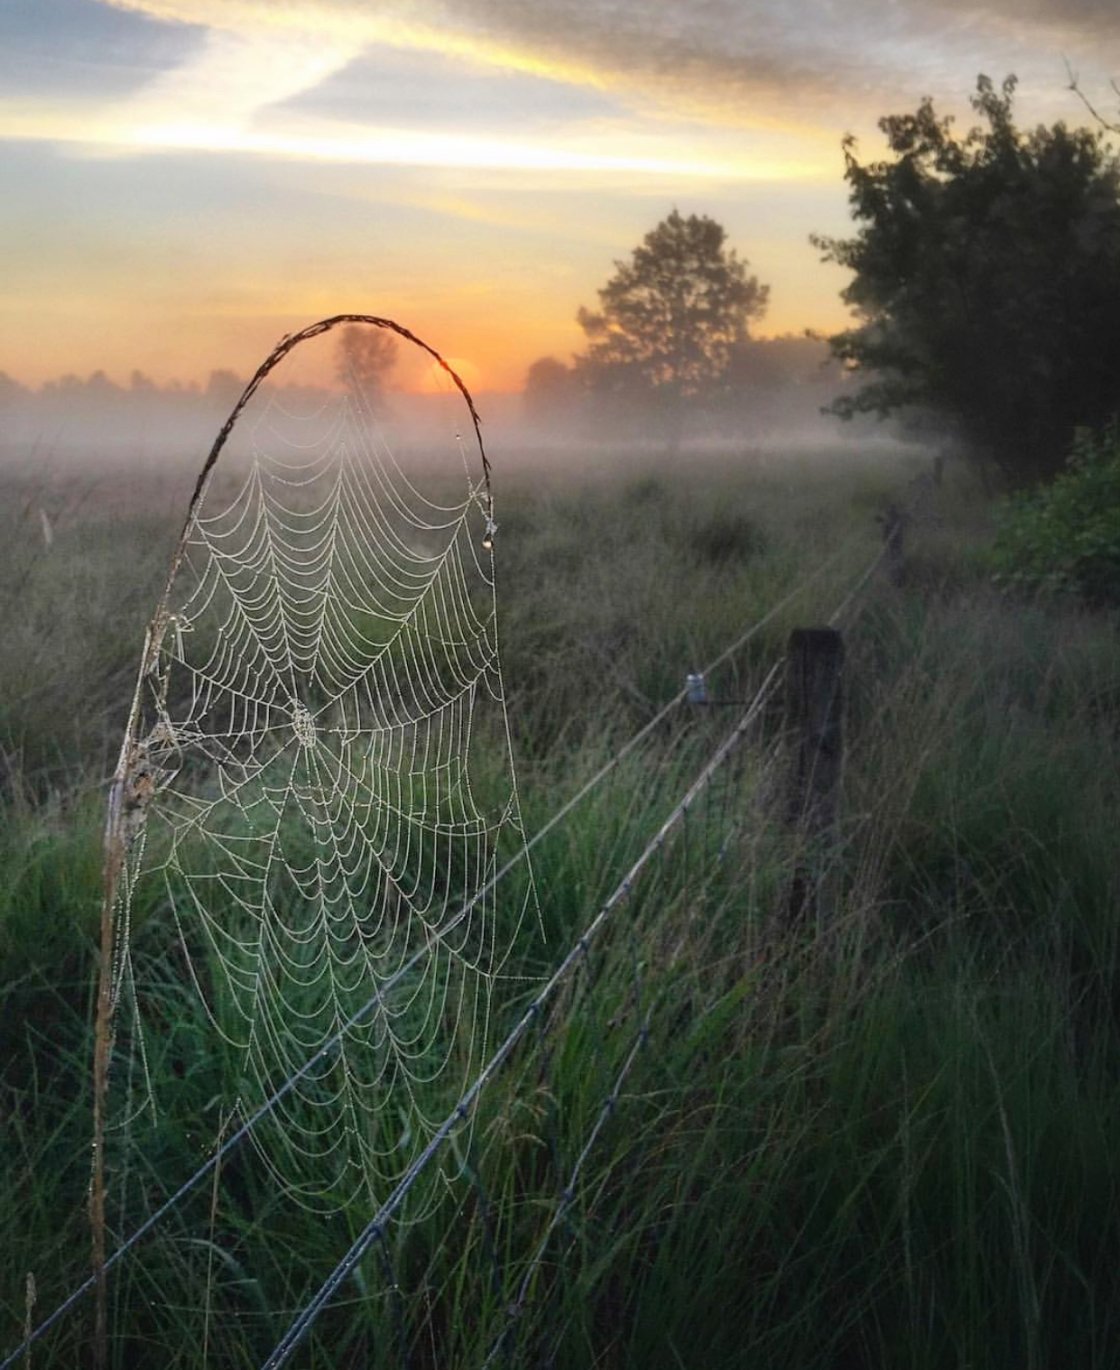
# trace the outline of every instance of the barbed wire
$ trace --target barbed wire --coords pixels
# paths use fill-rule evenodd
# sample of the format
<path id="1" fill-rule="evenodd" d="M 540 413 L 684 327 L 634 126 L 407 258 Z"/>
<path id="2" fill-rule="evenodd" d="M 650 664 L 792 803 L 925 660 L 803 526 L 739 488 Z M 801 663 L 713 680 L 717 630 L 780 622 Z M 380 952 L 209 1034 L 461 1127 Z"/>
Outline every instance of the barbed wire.
<path id="1" fill-rule="evenodd" d="M 122 1260 L 223 1162 L 313 1069 L 327 1059 L 349 1032 L 383 1003 L 384 997 L 414 969 L 428 950 L 422 947 L 382 984 L 299 1069 L 292 1073 L 206 1160 L 107 1257 L 102 1267 L 84 1280 L 0 1362 L 0 1370 L 10 1370 L 31 1347 L 62 1320 Z M 687 684 L 634 733 L 489 879 L 437 934 L 447 937 L 493 889 L 673 712 L 690 697 Z M 578 954 L 586 938 L 593 936 L 611 909 L 629 893 L 629 883 L 662 845 L 666 834 L 685 815 L 694 794 L 702 790 L 758 714 L 771 691 L 781 668 L 780 662 L 772 668 L 741 719 L 604 906 L 574 950 Z M 379 1232 L 378 1222 L 398 1208 L 416 1178 L 408 1179 L 415 1167 L 418 1175 L 452 1130 L 466 1099 L 472 1104 L 478 1093 L 505 1060 L 539 1004 L 548 996 L 571 967 L 571 951 L 452 1114 L 430 1140 L 358 1241 L 372 1231 L 350 1269 Z M 708 676 L 733 657 L 805 591 L 846 555 L 850 547 L 846 543 L 795 585 L 764 614 L 703 667 L 702 674 Z M 868 565 L 828 621 L 834 624 L 869 580 L 885 555 L 883 548 Z M 346 1274 L 342 1273 L 306 1324 L 306 1329 Z M 301 1323 L 297 1318 L 288 1335 Z M 284 1364 L 270 1359 L 265 1365 Z"/>
<path id="2" fill-rule="evenodd" d="M 617 907 L 631 896 L 638 878 L 653 856 L 657 854 L 761 711 L 782 674 L 782 661 L 772 666 L 746 712 L 717 749 L 681 799 L 557 967 L 539 994 L 535 997 L 480 1072 L 402 1176 L 390 1194 L 264 1362 L 260 1370 L 279 1370 L 291 1357 L 333 1295 L 383 1233 L 388 1220 L 398 1211 L 415 1183 L 461 1121 L 466 1121 L 486 1085 L 498 1072 L 558 986 L 562 983 Z"/>
<path id="3" fill-rule="evenodd" d="M 888 554 L 889 548 L 885 543 L 881 550 L 850 589 L 841 602 L 833 612 L 827 621 L 828 626 L 835 627 L 849 608 L 859 593 L 867 583 Z"/>
<path id="4" fill-rule="evenodd" d="M 645 1014 L 611 1089 L 594 1122 L 570 1172 L 556 1208 L 535 1248 L 520 1282 L 516 1296 L 507 1309 L 504 1326 L 493 1342 L 480 1370 L 488 1370 L 503 1349 L 524 1311 L 533 1277 L 541 1263 L 551 1237 L 571 1206 L 580 1174 L 604 1126 L 616 1110 L 623 1086 L 639 1056 L 648 1044 L 652 1009 Z"/>

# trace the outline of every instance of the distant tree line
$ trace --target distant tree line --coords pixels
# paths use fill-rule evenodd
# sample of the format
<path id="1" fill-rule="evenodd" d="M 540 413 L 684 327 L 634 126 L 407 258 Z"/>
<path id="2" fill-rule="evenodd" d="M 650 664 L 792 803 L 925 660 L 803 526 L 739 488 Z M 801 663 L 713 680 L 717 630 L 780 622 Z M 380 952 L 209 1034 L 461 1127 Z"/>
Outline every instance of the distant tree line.
<path id="1" fill-rule="evenodd" d="M 0 371 L 0 453 L 18 458 L 28 450 L 92 449 L 120 458 L 175 452 L 186 457 L 206 449 L 241 395 L 247 380 L 230 369 L 216 369 L 203 383 L 172 380 L 162 385 L 136 369 L 125 384 L 117 384 L 101 369 L 83 377 L 70 373 L 32 388 Z M 289 407 L 313 409 L 321 405 L 329 392 L 312 387 L 286 386 L 283 393 Z"/>
<path id="2" fill-rule="evenodd" d="M 123 406 L 148 400 L 196 402 L 201 399 L 233 405 L 247 382 L 228 369 L 213 370 L 204 384 L 172 380 L 162 385 L 139 370 L 132 371 L 127 384 L 119 384 L 110 379 L 104 370 L 97 369 L 84 378 L 72 372 L 45 382 L 37 388 L 26 386 L 0 370 L 0 411 L 9 412 L 19 406 L 42 402 L 46 405 L 63 399 L 84 407 Z"/>
<path id="3" fill-rule="evenodd" d="M 0 444 L 59 439 L 84 445 L 109 445 L 123 438 L 142 444 L 151 444 L 155 431 L 171 428 L 184 440 L 196 444 L 207 438 L 228 415 L 244 391 L 247 379 L 228 369 L 212 370 L 204 383 L 172 381 L 161 385 L 139 370 L 133 370 L 126 384 L 117 384 L 100 368 L 84 378 L 70 373 L 32 389 L 0 370 Z M 383 411 L 390 375 L 398 360 L 397 340 L 381 329 L 354 327 L 342 328 L 334 351 L 335 381 L 359 392 L 371 410 Z M 325 389 L 289 385 L 283 389 L 289 404 L 316 407 L 328 396 Z"/>
<path id="4" fill-rule="evenodd" d="M 162 385 L 137 368 L 132 371 L 126 385 L 117 384 L 100 368 L 83 378 L 71 372 L 33 389 L 0 370 L 0 413 L 9 413 L 19 407 L 65 401 L 86 409 L 117 407 L 121 410 L 150 401 L 164 403 L 178 401 L 195 406 L 199 401 L 229 411 L 240 397 L 248 380 L 229 369 L 213 369 L 204 383 L 172 380 Z M 398 359 L 397 339 L 381 329 L 354 326 L 341 329 L 334 353 L 336 379 L 344 385 L 354 385 L 373 395 L 382 395 Z"/>
<path id="5" fill-rule="evenodd" d="M 99 446 L 110 447 L 122 441 L 151 449 L 176 436 L 197 445 L 224 419 L 240 395 L 246 381 L 228 369 L 213 370 L 205 383 L 171 381 L 163 385 L 135 369 L 126 384 L 117 384 L 99 369 L 84 377 L 69 373 L 32 389 L 0 371 L 0 447 L 22 447 L 28 444 Z"/>

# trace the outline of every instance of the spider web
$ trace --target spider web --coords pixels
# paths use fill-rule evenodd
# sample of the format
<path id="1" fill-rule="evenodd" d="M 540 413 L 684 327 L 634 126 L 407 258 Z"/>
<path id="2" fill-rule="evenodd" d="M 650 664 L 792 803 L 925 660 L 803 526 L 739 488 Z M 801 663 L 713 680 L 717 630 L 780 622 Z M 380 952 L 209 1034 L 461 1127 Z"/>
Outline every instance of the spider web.
<path id="1" fill-rule="evenodd" d="M 504 907 L 488 882 L 523 843 L 495 627 L 492 510 L 485 457 L 475 477 L 458 437 L 436 453 L 427 441 L 408 464 L 394 457 L 352 373 L 342 394 L 302 383 L 303 370 L 323 370 L 322 342 L 310 338 L 289 350 L 233 421 L 221 464 L 201 481 L 147 646 L 122 765 L 118 807 L 125 851 L 116 914 L 114 1004 L 133 985 L 129 930 L 136 907 L 169 907 L 194 985 L 213 1028 L 238 1060 L 237 1106 L 246 1117 L 321 1051 L 321 1055 L 253 1133 L 259 1149 L 287 1189 L 310 1207 L 327 1210 L 381 1195 L 444 1118 L 447 1090 L 457 1093 L 485 1052 L 493 989 L 532 895 L 531 881 Z"/>

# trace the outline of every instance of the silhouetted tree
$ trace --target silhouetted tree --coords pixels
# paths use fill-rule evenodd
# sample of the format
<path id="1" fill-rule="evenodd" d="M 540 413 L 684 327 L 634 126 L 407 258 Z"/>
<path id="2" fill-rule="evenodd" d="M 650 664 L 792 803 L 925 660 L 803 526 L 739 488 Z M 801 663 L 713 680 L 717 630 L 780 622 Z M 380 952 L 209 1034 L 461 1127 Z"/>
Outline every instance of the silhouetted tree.
<path id="1" fill-rule="evenodd" d="M 726 231 L 708 216 L 682 216 L 676 209 L 647 235 L 628 262 L 616 261 L 616 273 L 599 292 L 600 310 L 580 309 L 577 318 L 588 339 L 587 351 L 575 359 L 577 376 L 593 390 L 635 395 L 656 394 L 673 406 L 716 393 L 725 378 L 734 349 L 748 337 L 748 322 L 764 314 L 770 289 L 746 273 L 748 264 L 726 247 Z"/>
<path id="2" fill-rule="evenodd" d="M 560 417 L 569 416 L 576 393 L 576 384 L 573 370 L 555 357 L 545 356 L 534 361 L 528 368 L 523 392 L 526 413 L 533 419 L 551 420 Z"/>
<path id="3" fill-rule="evenodd" d="M 339 336 L 336 353 L 337 377 L 346 384 L 355 385 L 369 405 L 376 405 L 383 397 L 388 377 L 397 360 L 398 350 L 396 338 L 385 329 L 372 325 L 355 324 L 344 327 Z"/>
<path id="4" fill-rule="evenodd" d="M 217 412 L 227 414 L 238 401 L 244 389 L 246 382 L 231 370 L 223 368 L 210 371 L 204 393 L 207 405 Z"/>
<path id="5" fill-rule="evenodd" d="M 1120 180 L 1116 160 L 1099 132 L 1056 125 L 1023 135 L 1011 120 L 1015 78 L 1009 76 L 999 91 L 982 75 L 971 103 L 986 123 L 958 139 L 926 98 L 915 113 L 880 120 L 893 158 L 861 165 L 851 135 L 843 141 L 852 215 L 861 226 L 855 238 L 812 237 L 825 258 L 851 270 L 855 276 L 842 295 L 861 322 L 829 339 L 834 354 L 869 382 L 833 404 L 834 413 L 888 413 L 913 405 L 944 414 L 973 455 L 993 460 L 1012 481 L 1050 476 L 1064 463 L 1076 425 L 1098 425 L 1120 406 Z"/>
<path id="6" fill-rule="evenodd" d="M 12 378 L 5 371 L 0 371 L 0 407 L 9 405 L 26 400 L 30 397 L 32 392 L 26 387 Z"/>
<path id="7" fill-rule="evenodd" d="M 138 369 L 133 369 L 130 374 L 128 391 L 134 395 L 141 396 L 149 396 L 158 394 L 159 388 L 154 380 Z"/>

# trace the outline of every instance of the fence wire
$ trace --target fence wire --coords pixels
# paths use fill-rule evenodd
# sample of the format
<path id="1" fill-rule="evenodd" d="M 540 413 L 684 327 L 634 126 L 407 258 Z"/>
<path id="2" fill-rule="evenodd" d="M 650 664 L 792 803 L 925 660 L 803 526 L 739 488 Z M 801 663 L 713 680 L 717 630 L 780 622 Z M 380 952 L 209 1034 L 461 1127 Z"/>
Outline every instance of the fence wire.
<path id="1" fill-rule="evenodd" d="M 401 1289 L 393 1276 L 387 1226 L 431 1161 L 476 1106 L 486 1085 L 496 1076 L 533 1023 L 541 1023 L 545 1007 L 579 962 L 586 964 L 592 943 L 617 907 L 632 897 L 636 883 L 672 836 L 681 841 L 685 872 L 688 867 L 688 817 L 702 794 L 713 804 L 713 779 L 758 718 L 779 681 L 781 666 L 773 665 L 748 708 L 715 752 L 487 1063 L 325 1281 L 298 1313 L 262 1367 L 284 1366 L 367 1252 L 377 1246 L 392 1304 L 399 1364 L 408 1361 Z M 208 1158 L 122 1241 L 105 1261 L 104 1273 L 112 1271 L 210 1176 L 216 1179 L 225 1160 L 307 1075 L 315 1071 L 337 1048 L 349 1030 L 370 1015 L 419 962 L 423 951 L 416 953 L 244 1122 L 222 1139 Z M 571 1209 L 585 1163 L 616 1110 L 624 1086 L 649 1038 L 650 1017 L 647 1009 L 622 1063 L 560 1191 L 558 1201 L 523 1270 L 512 1299 L 504 1301 L 502 1320 L 483 1365 L 489 1366 L 510 1355 L 547 1248 Z M 441 933 L 447 935 L 658 728 L 690 695 L 687 684 L 643 725 L 534 834 L 459 911 Z M 726 663 L 847 553 L 846 546 L 827 558 L 703 668 L 706 677 Z M 0 1362 L 0 1370 L 9 1370 L 96 1287 L 96 1274 L 83 1281 Z M 853 584 L 828 622 L 835 623 L 850 607 L 884 558 L 881 551 Z M 491 1234 L 491 1260 L 495 1290 L 502 1284 L 503 1275 Z M 727 829 L 716 859 L 721 860 L 733 835 Z M 480 1212 L 488 1211 L 485 1195 L 480 1196 Z"/>
<path id="2" fill-rule="evenodd" d="M 408 1194 L 459 1123 L 467 1120 L 487 1084 L 494 1078 L 530 1026 L 590 946 L 616 908 L 630 897 L 646 866 L 662 848 L 761 711 L 781 675 L 782 663 L 773 665 L 749 708 L 711 757 L 689 789 L 584 930 L 538 994 L 410 1166 L 390 1194 L 264 1362 L 260 1370 L 277 1370 L 286 1364 L 320 1314 L 406 1199 Z"/>

